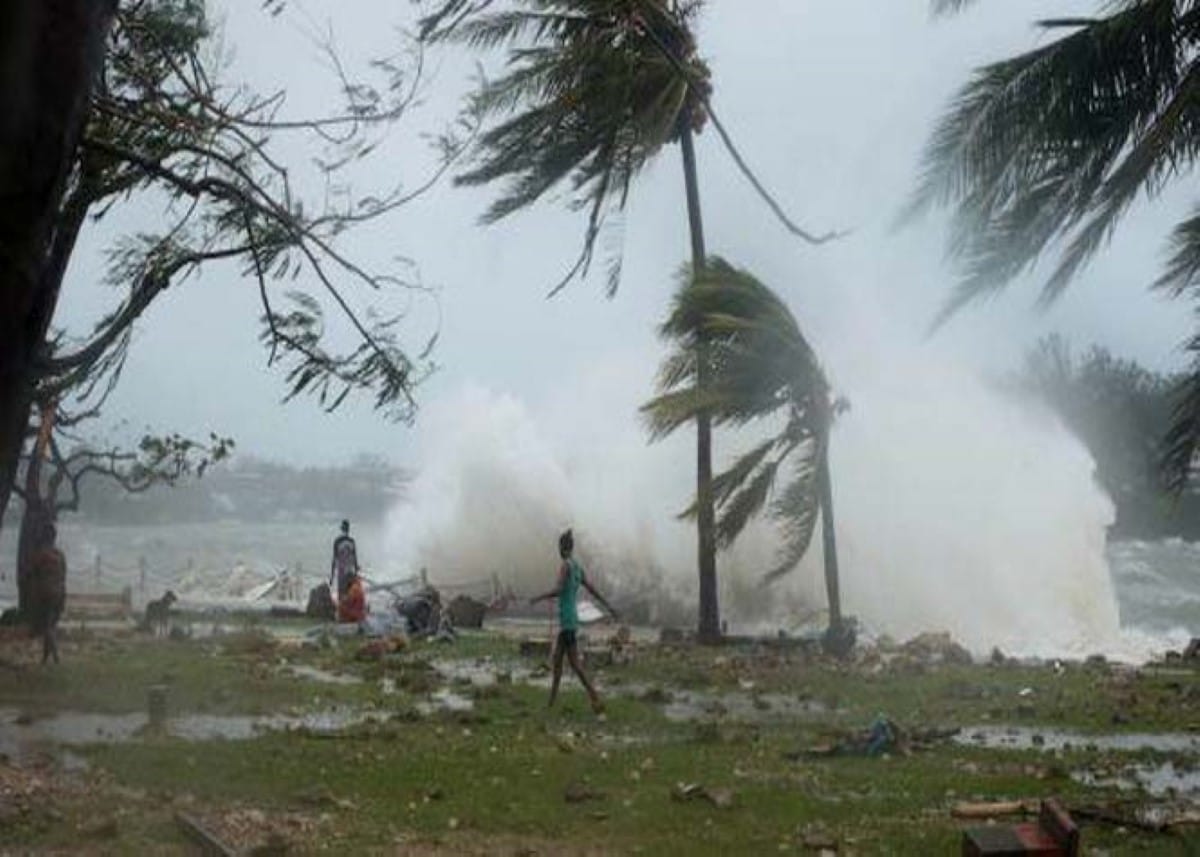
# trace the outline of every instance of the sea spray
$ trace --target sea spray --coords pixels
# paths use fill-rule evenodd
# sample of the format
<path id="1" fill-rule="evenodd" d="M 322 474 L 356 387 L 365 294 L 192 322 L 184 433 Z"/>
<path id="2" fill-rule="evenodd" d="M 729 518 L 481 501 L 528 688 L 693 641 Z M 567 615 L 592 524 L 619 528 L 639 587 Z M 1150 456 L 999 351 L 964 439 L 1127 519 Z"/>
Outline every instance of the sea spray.
<path id="1" fill-rule="evenodd" d="M 947 630 L 977 653 L 997 645 L 1014 654 L 1081 655 L 1096 651 L 1124 653 L 1117 604 L 1105 556 L 1105 532 L 1113 507 L 1093 478 L 1094 465 L 1086 450 L 1050 414 L 918 346 L 871 361 L 851 361 L 841 383 L 852 405 L 834 429 L 833 466 L 844 607 L 875 631 L 903 638 L 927 630 Z M 534 408 L 514 396 L 469 386 L 433 404 L 425 417 L 417 476 L 408 501 L 390 515 L 389 565 L 428 569 L 435 580 L 485 581 L 495 574 L 522 595 L 544 590 L 554 577 L 556 534 L 569 525 L 577 530 L 583 561 L 642 609 L 638 617 L 661 622 L 692 622 L 695 596 L 694 525 L 676 518 L 694 488 L 692 439 L 687 431 L 663 444 L 649 445 L 636 418 L 637 386 L 579 380 L 563 398 Z M 735 548 L 719 557 L 724 615 L 734 627 L 793 629 L 820 617 L 824 599 L 819 539 L 794 575 L 772 591 L 758 586 L 777 544 L 772 527 L 761 522 L 752 526 Z M 728 432 L 721 460 L 731 455 Z"/>

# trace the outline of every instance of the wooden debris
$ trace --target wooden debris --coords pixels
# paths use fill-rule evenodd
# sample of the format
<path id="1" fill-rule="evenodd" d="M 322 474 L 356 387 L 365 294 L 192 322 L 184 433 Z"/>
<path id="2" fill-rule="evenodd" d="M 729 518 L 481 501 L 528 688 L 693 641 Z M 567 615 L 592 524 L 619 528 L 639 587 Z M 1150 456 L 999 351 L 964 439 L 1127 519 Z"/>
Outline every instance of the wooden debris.
<path id="1" fill-rule="evenodd" d="M 197 819 L 185 813 L 177 812 L 175 816 L 176 822 L 190 840 L 198 846 L 204 854 L 210 857 L 236 857 L 238 852 L 233 848 L 225 843 L 207 828 Z"/>
<path id="2" fill-rule="evenodd" d="M 1017 815 L 1036 814 L 1039 810 L 1039 805 L 1037 801 L 1022 800 L 984 803 L 959 803 L 952 808 L 951 815 L 956 818 L 965 819 L 984 819 Z"/>

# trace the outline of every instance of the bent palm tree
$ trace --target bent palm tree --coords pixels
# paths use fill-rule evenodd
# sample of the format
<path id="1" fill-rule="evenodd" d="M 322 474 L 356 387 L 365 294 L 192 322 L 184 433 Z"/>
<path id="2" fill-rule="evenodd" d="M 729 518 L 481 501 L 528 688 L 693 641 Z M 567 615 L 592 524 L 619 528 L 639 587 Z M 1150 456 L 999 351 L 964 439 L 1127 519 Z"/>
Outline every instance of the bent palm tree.
<path id="1" fill-rule="evenodd" d="M 831 629 L 841 627 L 836 544 L 828 461 L 829 435 L 835 409 L 828 382 L 814 352 L 787 306 L 753 275 L 712 256 L 698 273 L 686 268 L 670 315 L 660 332 L 677 346 L 664 361 L 659 378 L 660 394 L 642 408 L 653 439 L 659 439 L 694 419 L 698 412 L 710 412 L 715 423 L 739 426 L 773 416 L 782 416 L 783 427 L 737 459 L 713 480 L 714 498 L 718 513 L 716 531 L 719 547 L 728 547 L 770 500 L 781 470 L 789 467 L 792 475 L 770 504 L 770 515 L 780 526 L 784 541 L 776 562 L 764 580 L 773 581 L 793 570 L 808 550 L 819 518 L 822 526 Z M 699 384 L 698 340 L 709 343 L 708 383 Z"/>
<path id="2" fill-rule="evenodd" d="M 571 186 L 573 207 L 588 211 L 581 255 L 551 294 L 587 271 L 608 216 L 623 210 L 633 179 L 666 144 L 679 141 L 683 162 L 693 267 L 700 269 L 706 257 L 693 138 L 709 118 L 738 167 L 791 233 L 816 245 L 837 235 L 814 236 L 791 221 L 747 166 L 709 105 L 710 71 L 697 54 L 691 26 L 702 0 L 520 0 L 504 11 L 492 11 L 492 0 L 443 0 L 438 11 L 423 20 L 423 36 L 430 40 L 449 39 L 479 50 L 508 45 L 508 73 L 480 88 L 471 112 L 497 121 L 480 138 L 473 167 L 455 179 L 459 184 L 480 185 L 504 179 L 508 186 L 484 217 L 493 222 L 531 204 L 565 182 Z M 700 639 L 713 642 L 721 637 L 716 578 L 710 418 L 703 410 L 697 412 L 697 512 Z M 606 286 L 611 296 L 620 282 L 621 255 L 611 255 Z"/>
<path id="3" fill-rule="evenodd" d="M 1052 244 L 1062 244 L 1062 252 L 1043 288 L 1042 302 L 1053 301 L 1111 235 L 1120 219 L 1139 196 L 1153 197 L 1196 162 L 1200 148 L 1200 5 L 1192 0 L 1121 0 L 1103 5 L 1097 17 L 1044 20 L 1041 26 L 1061 36 L 1036 49 L 981 68 L 959 94 L 933 136 L 926 152 L 924 174 L 909 213 L 940 204 L 956 208 L 950 250 L 964 268 L 964 277 L 942 313 L 943 319 L 971 300 L 994 293 L 1037 262 Z M 1183 487 L 1200 446 L 1200 337 L 1197 333 L 1186 346 L 1193 358 L 1167 439 L 1166 471 L 1175 489 Z M 1170 260 L 1154 286 L 1175 295 L 1200 296 L 1200 206 L 1170 236 Z M 935 11 L 955 11 L 973 0 L 934 0 Z"/>
<path id="4" fill-rule="evenodd" d="M 624 207 L 633 177 L 667 144 L 678 139 L 682 150 L 693 261 L 698 268 L 706 257 L 692 135 L 703 123 L 709 71 L 697 55 L 689 24 L 699 2 L 674 3 L 670 10 L 657 0 L 527 0 L 510 11 L 488 12 L 489 0 L 450 0 L 423 24 L 426 37 L 451 39 L 477 49 L 511 44 L 509 73 L 482 86 L 472 107 L 479 116 L 505 117 L 484 132 L 475 151 L 475 166 L 455 179 L 460 184 L 479 185 L 505 178 L 509 185 L 484 216 L 491 222 L 526 207 L 563 182 L 571 183 L 573 207 L 588 210 L 587 224 L 580 256 L 551 294 L 588 270 L 607 215 Z M 696 413 L 698 514 L 699 638 L 710 643 L 721 637 L 717 595 L 711 476 L 711 422 L 706 412 Z M 614 294 L 619 283 L 622 256 L 615 254 L 608 265 L 608 294 Z"/>

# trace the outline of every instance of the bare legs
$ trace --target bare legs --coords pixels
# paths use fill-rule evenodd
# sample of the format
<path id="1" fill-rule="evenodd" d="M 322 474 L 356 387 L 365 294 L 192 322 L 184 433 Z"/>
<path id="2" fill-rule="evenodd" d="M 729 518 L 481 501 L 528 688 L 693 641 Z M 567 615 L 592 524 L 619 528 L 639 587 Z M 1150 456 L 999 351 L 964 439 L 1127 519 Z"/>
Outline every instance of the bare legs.
<path id="1" fill-rule="evenodd" d="M 578 648 L 576 642 L 566 643 L 560 637 L 555 644 L 552 660 L 552 680 L 548 707 L 553 707 L 556 700 L 562 676 L 564 656 L 568 659 L 571 667 L 583 686 L 589 698 L 593 711 L 601 713 L 604 707 L 601 699 L 584 671 L 579 659 Z"/>

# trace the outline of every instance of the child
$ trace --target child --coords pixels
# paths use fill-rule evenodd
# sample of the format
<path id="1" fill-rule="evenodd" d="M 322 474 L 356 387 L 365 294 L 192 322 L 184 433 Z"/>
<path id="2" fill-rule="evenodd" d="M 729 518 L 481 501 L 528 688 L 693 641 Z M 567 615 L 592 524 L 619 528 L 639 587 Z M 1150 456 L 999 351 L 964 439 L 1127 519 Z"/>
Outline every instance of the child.
<path id="1" fill-rule="evenodd" d="M 579 660 L 577 641 L 579 625 L 577 606 L 579 586 L 583 587 L 616 619 L 617 613 L 600 593 L 589 582 L 582 567 L 573 557 L 573 534 L 569 529 L 559 537 L 559 550 L 562 560 L 556 589 L 531 599 L 531 605 L 550 599 L 558 599 L 559 631 L 553 650 L 553 671 L 549 702 L 550 708 L 554 705 L 560 684 L 564 654 L 568 658 L 571 666 L 583 685 L 589 697 L 593 711 L 599 714 L 603 712 L 603 703 L 585 673 Z"/>

